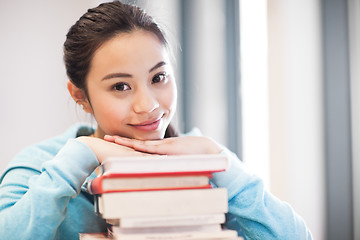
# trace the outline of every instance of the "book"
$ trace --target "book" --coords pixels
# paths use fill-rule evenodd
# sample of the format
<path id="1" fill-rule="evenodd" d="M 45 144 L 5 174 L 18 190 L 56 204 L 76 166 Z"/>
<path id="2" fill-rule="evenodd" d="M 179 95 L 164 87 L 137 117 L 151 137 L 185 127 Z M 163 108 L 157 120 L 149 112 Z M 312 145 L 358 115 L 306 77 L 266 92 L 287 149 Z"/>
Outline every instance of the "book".
<path id="1" fill-rule="evenodd" d="M 219 224 L 205 224 L 205 225 L 183 226 L 174 226 L 168 227 L 164 226 L 156 227 L 151 227 L 129 228 L 125 228 L 113 226 L 111 230 L 113 233 L 126 235 L 133 234 L 148 234 L 169 233 L 191 232 L 205 231 L 210 232 L 222 231 L 221 226 L 220 224 Z"/>
<path id="2" fill-rule="evenodd" d="M 138 174 L 134 175 L 122 174 L 113 174 L 101 175 L 90 181 L 87 186 L 89 193 L 94 194 L 99 194 L 111 192 L 126 191 L 147 191 L 154 190 L 177 189 L 205 188 L 211 188 L 211 185 L 209 183 L 209 178 L 213 175 L 210 173 L 201 173 L 199 174 L 148 174 L 139 176 Z"/>
<path id="3" fill-rule="evenodd" d="M 206 234 L 202 233 L 199 237 L 199 234 L 190 233 L 188 234 L 184 233 L 180 234 L 172 234 L 171 236 L 168 234 L 159 235 L 155 236 L 156 235 L 150 236 L 135 236 L 138 238 L 135 240 L 244 240 L 244 238 L 240 237 L 234 237 L 234 231 L 230 230 L 224 230 L 222 231 L 214 234 L 211 232 L 207 234 L 209 236 L 203 236 Z M 126 240 L 124 237 L 119 234 L 114 233 L 113 232 L 111 237 L 110 235 L 109 237 L 107 233 L 80 233 L 79 235 L 79 239 L 82 240 L 96 240 L 111 239 L 115 239 Z M 135 239 L 130 239 L 133 240 Z"/>
<path id="4" fill-rule="evenodd" d="M 228 209 L 228 199 L 227 190 L 224 188 L 211 188 L 209 189 L 197 189 L 175 190 L 153 191 L 111 192 L 113 193 L 106 193 L 96 196 L 97 202 L 97 211 L 101 214 L 102 218 L 109 219 L 118 219 L 124 217 L 139 217 L 162 216 L 168 216 L 191 215 L 217 213 L 226 213 Z"/>
<path id="5" fill-rule="evenodd" d="M 217 213 L 215 214 L 184 215 L 176 216 L 163 216 L 157 217 L 153 216 L 147 217 L 123 217 L 120 219 L 107 219 L 107 223 L 111 225 L 123 228 L 159 227 L 170 226 L 190 226 L 210 224 L 221 224 L 225 222 L 225 213 Z"/>
<path id="6" fill-rule="evenodd" d="M 239 239 L 236 231 L 232 230 L 225 230 L 203 231 L 186 231 L 174 232 L 168 233 L 170 232 L 154 233 L 145 233 L 123 234 L 121 233 L 116 231 L 109 233 L 117 240 L 235 240 Z"/>
<path id="7" fill-rule="evenodd" d="M 100 171 L 102 175 L 113 174 L 138 174 L 142 175 L 147 173 L 151 174 L 158 173 L 187 173 L 185 172 L 197 173 L 204 172 L 209 173 L 222 171 L 226 170 L 229 164 L 229 161 L 225 155 L 219 154 L 198 154 L 196 155 L 153 155 L 137 157 L 112 157 L 105 160 L 100 167 Z"/>
<path id="8" fill-rule="evenodd" d="M 146 240 L 164 240 L 168 239 L 189 240 L 238 240 L 236 231 L 222 229 L 221 224 L 225 222 L 225 214 L 228 210 L 228 196 L 226 188 L 212 188 L 209 181 L 213 173 L 226 170 L 229 163 L 225 155 L 194 155 L 150 156 L 118 158 L 109 158 L 100 165 L 100 175 L 88 183 L 88 191 L 95 195 L 95 211 L 110 224 L 108 235 L 86 234 L 80 234 L 84 240 L 99 239 Z"/>

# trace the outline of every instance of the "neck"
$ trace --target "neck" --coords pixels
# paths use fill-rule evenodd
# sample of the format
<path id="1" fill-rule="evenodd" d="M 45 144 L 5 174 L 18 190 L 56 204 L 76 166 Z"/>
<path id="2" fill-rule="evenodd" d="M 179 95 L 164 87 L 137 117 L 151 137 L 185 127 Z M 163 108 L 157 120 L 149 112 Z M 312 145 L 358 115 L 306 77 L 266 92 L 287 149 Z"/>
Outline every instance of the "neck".
<path id="1" fill-rule="evenodd" d="M 105 134 L 101 129 L 97 128 L 94 133 L 94 134 L 90 136 L 98 138 L 103 139 L 105 135 Z"/>

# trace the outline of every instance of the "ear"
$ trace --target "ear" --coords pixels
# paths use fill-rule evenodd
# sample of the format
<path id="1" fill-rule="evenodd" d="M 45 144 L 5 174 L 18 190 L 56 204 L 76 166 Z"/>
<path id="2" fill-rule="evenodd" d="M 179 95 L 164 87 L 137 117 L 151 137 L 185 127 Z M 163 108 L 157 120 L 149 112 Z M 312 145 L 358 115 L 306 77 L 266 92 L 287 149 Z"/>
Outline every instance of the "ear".
<path id="1" fill-rule="evenodd" d="M 85 112 L 92 113 L 92 110 L 90 106 L 89 102 L 83 89 L 81 89 L 77 87 L 69 80 L 68 79 L 67 86 L 68 90 L 70 94 L 74 100 L 77 104 L 81 105 Z"/>

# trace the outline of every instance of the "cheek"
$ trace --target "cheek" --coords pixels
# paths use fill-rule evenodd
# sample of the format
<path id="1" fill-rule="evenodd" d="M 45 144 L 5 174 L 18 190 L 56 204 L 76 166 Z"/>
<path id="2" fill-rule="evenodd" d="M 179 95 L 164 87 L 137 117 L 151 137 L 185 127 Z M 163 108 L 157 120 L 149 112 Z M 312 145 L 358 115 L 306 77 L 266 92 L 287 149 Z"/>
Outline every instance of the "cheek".
<path id="1" fill-rule="evenodd" d="M 176 107 L 177 99 L 177 91 L 175 83 L 171 83 L 173 84 L 169 84 L 169 85 L 166 92 L 165 90 L 165 93 L 160 94 L 162 103 L 163 103 L 163 106 L 170 110 L 175 111 Z"/>
<path id="2" fill-rule="evenodd" d="M 122 120 L 122 119 L 127 117 L 129 111 L 126 102 L 104 96 L 96 99 L 98 101 L 94 102 L 94 103 L 93 107 L 95 119 L 104 123 L 108 122 L 109 123 L 116 121 Z"/>

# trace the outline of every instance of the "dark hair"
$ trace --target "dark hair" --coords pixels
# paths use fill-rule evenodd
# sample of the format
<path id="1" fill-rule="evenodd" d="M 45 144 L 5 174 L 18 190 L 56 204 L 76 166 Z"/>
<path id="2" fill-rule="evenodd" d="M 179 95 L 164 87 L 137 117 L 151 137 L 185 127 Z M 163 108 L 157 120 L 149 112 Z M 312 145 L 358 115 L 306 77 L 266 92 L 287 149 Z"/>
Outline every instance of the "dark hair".
<path id="1" fill-rule="evenodd" d="M 95 52 L 101 45 L 115 36 L 121 33 L 129 33 L 135 30 L 142 30 L 154 33 L 165 47 L 169 47 L 164 33 L 154 19 L 138 7 L 132 5 L 124 4 L 118 1 L 103 3 L 96 7 L 88 10 L 70 29 L 66 36 L 66 40 L 64 44 L 64 60 L 67 74 L 71 82 L 77 87 L 83 90 L 88 98 L 86 82 L 87 75 L 89 71 L 92 59 Z M 175 130 L 170 124 L 166 132 L 165 137 L 178 136 Z"/>
<path id="2" fill-rule="evenodd" d="M 120 33 L 129 33 L 135 30 L 143 30 L 151 32 L 155 34 L 164 46 L 168 45 L 165 35 L 153 18 L 147 14 L 141 9 L 135 6 L 124 4 L 118 1 L 115 1 L 101 4 L 97 7 L 88 10 L 70 29 L 67 35 L 64 45 L 64 60 L 67 74 L 73 84 L 78 87 L 86 91 L 86 79 L 94 53 L 105 42 Z"/>

